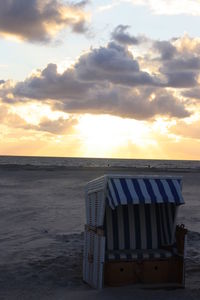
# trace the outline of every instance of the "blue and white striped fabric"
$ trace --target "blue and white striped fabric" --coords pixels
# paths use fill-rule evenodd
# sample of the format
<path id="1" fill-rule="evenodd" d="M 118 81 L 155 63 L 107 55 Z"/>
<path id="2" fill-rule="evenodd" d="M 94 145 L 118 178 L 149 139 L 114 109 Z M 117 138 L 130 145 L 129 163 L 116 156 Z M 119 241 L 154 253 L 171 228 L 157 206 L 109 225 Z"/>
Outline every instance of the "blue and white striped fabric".
<path id="1" fill-rule="evenodd" d="M 176 206 L 173 204 L 168 204 L 164 205 L 160 204 L 154 204 L 150 205 L 120 205 L 113 211 L 108 205 L 106 207 L 104 227 L 106 238 L 106 250 L 141 249 L 157 249 L 165 245 L 170 245 L 174 243 L 174 238 L 173 234 Z"/>
<path id="2" fill-rule="evenodd" d="M 145 204 L 135 205 L 120 205 L 114 210 L 107 205 L 106 207 L 104 223 L 104 228 L 106 239 L 106 259 L 130 259 L 134 257 L 136 259 L 161 258 L 173 256 L 170 252 L 162 249 L 163 246 L 169 245 L 173 245 L 174 241 L 174 225 L 176 210 L 177 208 L 175 204 L 171 203 L 166 203 L 166 205 L 160 204 L 153 204 L 149 205 Z"/>
<path id="3" fill-rule="evenodd" d="M 114 210 L 118 205 L 137 204 L 173 203 L 177 205 L 185 204 L 181 192 L 181 180 L 177 178 L 133 178 L 129 177 L 123 178 L 117 178 L 113 177 L 108 179 L 107 186 L 107 196 L 106 200 L 108 205 Z"/>

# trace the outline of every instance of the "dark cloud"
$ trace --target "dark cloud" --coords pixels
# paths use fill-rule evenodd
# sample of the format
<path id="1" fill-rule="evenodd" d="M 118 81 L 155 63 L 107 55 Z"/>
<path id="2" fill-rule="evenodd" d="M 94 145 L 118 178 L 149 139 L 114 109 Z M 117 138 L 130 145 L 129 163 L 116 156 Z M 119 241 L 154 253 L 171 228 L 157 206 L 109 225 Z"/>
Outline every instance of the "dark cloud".
<path id="1" fill-rule="evenodd" d="M 184 54 L 179 54 L 179 57 L 174 59 L 167 63 L 167 66 L 164 66 L 174 71 L 199 71 L 200 67 L 200 57 L 198 57 L 194 55 L 191 54 L 191 56 L 181 57 Z"/>
<path id="2" fill-rule="evenodd" d="M 76 67 L 73 71 L 69 71 L 62 74 L 57 74 L 56 65 L 51 64 L 47 68 L 43 70 L 40 77 L 31 78 L 22 83 L 18 83 L 14 91 L 17 96 L 23 96 L 29 98 L 49 100 L 47 99 L 53 99 L 52 105 L 57 109 L 73 113 L 91 113 L 98 114 L 103 113 L 138 119 L 146 119 L 154 117 L 156 115 L 167 115 L 180 118 L 188 116 L 190 115 L 183 105 L 172 94 L 161 88 L 150 87 L 148 88 L 142 87 L 139 83 L 139 88 L 134 88 L 126 84 L 122 84 L 123 80 L 119 85 L 115 84 L 108 80 L 104 81 L 98 77 L 82 80 L 76 78 Z"/>
<path id="3" fill-rule="evenodd" d="M 166 87 L 181 88 L 195 87 L 198 84 L 197 79 L 199 74 L 200 66 L 200 58 L 198 53 L 192 52 L 188 52 L 187 49 L 185 51 L 181 51 L 175 47 L 176 46 L 171 43 L 175 40 L 169 41 L 155 41 L 153 44 L 153 48 L 161 55 L 158 57 L 154 57 L 152 61 L 155 61 L 161 65 L 159 71 L 161 75 L 165 77 L 165 81 L 164 84 Z"/>
<path id="4" fill-rule="evenodd" d="M 86 101 L 64 101 L 60 104 L 56 105 L 56 108 L 70 112 L 104 114 L 119 115 L 117 116 L 132 118 L 140 120 L 148 119 L 152 118 L 157 115 L 165 115 L 173 117 L 181 118 L 188 117 L 190 114 L 178 100 L 170 93 L 164 90 L 144 89 L 135 89 L 133 90 L 129 88 L 125 89 L 121 87 L 115 87 L 108 89 L 105 88 L 93 91 L 88 97 Z M 151 99 L 152 94 L 154 95 L 154 100 Z"/>
<path id="5" fill-rule="evenodd" d="M 74 6 L 83 7 L 90 3 L 90 0 L 82 0 L 84 1 L 79 1 L 74 3 Z"/>
<path id="6" fill-rule="evenodd" d="M 88 29 L 87 25 L 86 24 L 85 20 L 81 20 L 81 21 L 76 23 L 72 26 L 73 32 L 78 33 L 82 33 L 87 31 Z"/>
<path id="7" fill-rule="evenodd" d="M 68 70 L 62 74 L 57 73 L 57 65 L 53 64 L 49 64 L 41 73 L 40 77 L 34 77 L 29 78 L 25 81 L 17 84 L 14 90 L 14 94 L 17 96 L 30 98 L 35 99 L 74 99 L 78 99 L 83 97 L 87 95 L 88 90 L 92 85 L 89 83 L 82 82 L 76 79 L 75 75 L 73 70 Z"/>
<path id="8" fill-rule="evenodd" d="M 177 88 L 182 88 L 193 87 L 197 85 L 197 73 L 193 72 L 181 71 L 183 72 L 173 72 L 165 73 L 168 79 L 167 86 Z"/>
<path id="9" fill-rule="evenodd" d="M 117 42 L 123 45 L 136 45 L 140 43 L 142 39 L 132 36 L 127 32 L 126 31 L 129 27 L 130 26 L 122 25 L 118 25 L 114 30 L 111 35 L 112 39 Z"/>
<path id="10" fill-rule="evenodd" d="M 99 69 L 99 72 L 111 73 L 130 73 L 139 71 L 139 65 L 137 61 L 138 60 L 134 60 L 133 55 L 125 48 L 112 42 L 105 47 L 101 47 L 98 49 L 94 49 L 90 52 L 80 57 L 79 61 L 75 67 L 78 73 L 80 69 L 86 69 L 89 73 L 93 67 L 96 73 Z"/>
<path id="11" fill-rule="evenodd" d="M 9 34 L 14 35 L 26 40 L 36 42 L 49 42 L 52 38 L 52 31 L 54 34 L 64 28 L 71 28 L 72 31 L 77 32 L 85 32 L 86 28 L 86 16 L 81 8 L 84 3 L 78 5 L 68 4 L 64 4 L 58 0 L 46 0 L 42 1 L 36 0 L 11 0 L 7 1 L 0 1 L 0 34 Z"/>
<path id="12" fill-rule="evenodd" d="M 36 129 L 35 130 L 48 132 L 52 134 L 57 134 L 61 135 L 66 133 L 72 130 L 72 127 L 78 123 L 78 121 L 72 117 L 71 117 L 68 119 L 60 118 L 56 120 L 51 120 L 47 118 L 41 120 L 41 122 L 36 126 L 32 126 L 32 129 Z"/>
<path id="13" fill-rule="evenodd" d="M 186 90 L 182 92 L 182 95 L 186 97 L 197 99 L 200 99 L 200 89 L 198 86 L 197 88 L 189 89 Z"/>
<path id="14" fill-rule="evenodd" d="M 194 54 L 190 54 L 190 56 L 186 55 L 184 58 L 184 54 L 180 53 L 177 53 L 176 57 L 173 58 L 167 61 L 163 61 L 162 67 L 160 68 L 160 72 L 167 75 L 168 78 L 169 76 L 169 85 L 172 84 L 172 86 L 176 86 L 176 81 L 179 81 L 180 84 L 177 85 L 177 87 L 186 87 L 193 86 L 197 84 L 197 78 L 199 73 L 200 67 L 200 57 L 198 57 Z M 182 80 L 182 85 L 181 83 Z"/>
<path id="15" fill-rule="evenodd" d="M 131 86 L 146 85 L 153 85 L 158 86 L 161 84 L 159 79 L 153 76 L 146 72 L 141 71 L 139 65 L 138 61 L 134 59 L 133 55 L 124 47 L 112 42 L 106 47 L 102 47 L 98 49 L 95 49 L 88 54 L 82 56 L 79 61 L 75 66 L 76 73 L 79 79 L 86 81 L 107 81 L 112 83 Z"/>
<path id="16" fill-rule="evenodd" d="M 162 61 L 163 60 L 168 60 L 172 59 L 177 52 L 176 48 L 168 41 L 157 41 L 155 42 L 154 43 L 154 48 L 160 53 Z"/>
<path id="17" fill-rule="evenodd" d="M 177 50 L 173 55 L 168 53 L 172 50 L 164 51 L 164 47 L 170 49 L 169 45 L 165 43 L 162 44 L 162 54 L 156 58 L 146 58 L 149 64 L 159 61 L 160 69 L 160 73 L 154 74 L 141 69 L 139 62 L 128 49 L 127 45 L 122 45 L 112 41 L 107 46 L 96 49 L 92 49 L 87 53 L 83 54 L 76 63 L 61 74 L 57 72 L 57 66 L 54 64 L 49 64 L 46 68 L 42 70 L 39 76 L 33 76 L 28 78 L 23 82 L 19 82 L 10 92 L 13 93 L 15 100 L 30 101 L 30 99 L 34 99 L 38 101 L 46 101 L 51 104 L 53 108 L 72 113 L 89 113 L 100 114 L 104 113 L 143 120 L 153 118 L 157 115 L 165 115 L 178 118 L 188 117 L 190 114 L 187 110 L 184 102 L 178 98 L 177 93 L 167 90 L 168 87 L 181 89 L 187 87 L 191 87 L 196 85 L 197 71 L 191 69 L 192 63 L 186 63 L 187 57 L 182 57 L 185 61 L 185 66 L 183 69 L 171 70 L 168 66 L 174 61 L 178 62 L 181 58 Z M 9 102 L 11 98 L 3 97 L 4 102 Z M 10 93 L 7 88 L 6 95 Z M 191 56 L 187 61 L 192 61 Z M 50 128 L 52 124 L 47 124 Z"/>
<path id="18" fill-rule="evenodd" d="M 111 42 L 107 47 L 103 47 L 99 49 L 96 49 L 80 57 L 79 61 L 75 64 L 74 68 L 68 69 L 62 74 L 57 73 L 57 66 L 54 64 L 49 64 L 41 73 L 41 77 L 32 77 L 23 82 L 17 84 L 14 90 L 15 95 L 29 98 L 40 99 L 79 99 L 87 98 L 89 93 L 93 90 L 104 87 L 106 83 L 109 84 L 118 84 L 124 86 L 145 86 L 152 85 L 159 86 L 159 81 L 146 72 L 140 71 L 139 64 L 133 57 L 131 53 L 124 48 Z"/>
<path id="19" fill-rule="evenodd" d="M 156 91 L 155 96 L 155 100 L 154 98 L 153 103 L 155 107 L 155 114 L 165 115 L 165 114 L 172 117 L 183 118 L 190 116 L 191 113 L 187 111 L 183 104 L 179 101 L 179 99 L 175 97 L 172 93 L 165 91 L 167 90 L 162 90 L 159 92 L 160 91 Z"/>

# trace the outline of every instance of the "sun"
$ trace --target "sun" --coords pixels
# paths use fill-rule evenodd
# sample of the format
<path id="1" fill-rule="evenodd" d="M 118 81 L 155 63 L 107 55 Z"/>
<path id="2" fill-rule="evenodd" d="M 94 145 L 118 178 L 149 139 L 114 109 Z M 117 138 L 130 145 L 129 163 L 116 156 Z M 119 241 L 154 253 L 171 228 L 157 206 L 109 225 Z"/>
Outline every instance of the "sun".
<path id="1" fill-rule="evenodd" d="M 83 156 L 96 157 L 113 157 L 113 154 L 117 152 L 117 149 L 123 147 L 129 142 L 130 142 L 141 147 L 145 147 L 149 130 L 148 126 L 144 124 L 144 122 L 129 119 L 125 119 L 108 115 L 90 115 L 88 114 L 80 117 L 78 125 L 76 127 L 81 140 Z"/>

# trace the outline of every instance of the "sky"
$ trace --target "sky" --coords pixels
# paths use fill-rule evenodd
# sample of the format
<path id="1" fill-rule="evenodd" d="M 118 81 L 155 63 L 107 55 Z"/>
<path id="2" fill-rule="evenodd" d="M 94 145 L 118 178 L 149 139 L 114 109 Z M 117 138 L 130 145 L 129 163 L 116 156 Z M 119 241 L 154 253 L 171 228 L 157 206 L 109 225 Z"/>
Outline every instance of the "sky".
<path id="1" fill-rule="evenodd" d="M 0 0 L 0 155 L 62 156 L 67 157 L 95 157 L 161 159 L 177 159 L 200 160 L 200 0 L 194 0 L 84 0 L 71 1 L 61 0 Z"/>

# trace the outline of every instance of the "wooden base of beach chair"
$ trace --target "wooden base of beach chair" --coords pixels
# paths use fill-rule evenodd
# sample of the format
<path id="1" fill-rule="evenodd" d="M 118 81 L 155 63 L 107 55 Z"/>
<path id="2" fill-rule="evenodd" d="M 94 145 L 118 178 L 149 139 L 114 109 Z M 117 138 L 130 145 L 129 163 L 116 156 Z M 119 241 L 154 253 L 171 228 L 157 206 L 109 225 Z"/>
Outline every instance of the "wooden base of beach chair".
<path id="1" fill-rule="evenodd" d="M 118 262 L 120 261 L 107 262 L 105 263 L 104 276 L 104 281 L 105 285 L 115 286 L 119 286 L 133 284 L 148 284 L 159 285 L 166 284 L 170 285 L 170 282 L 173 286 L 176 284 L 179 286 L 184 286 L 184 260 L 180 257 L 174 257 L 169 259 L 163 260 L 150 260 L 146 261 Z"/>

